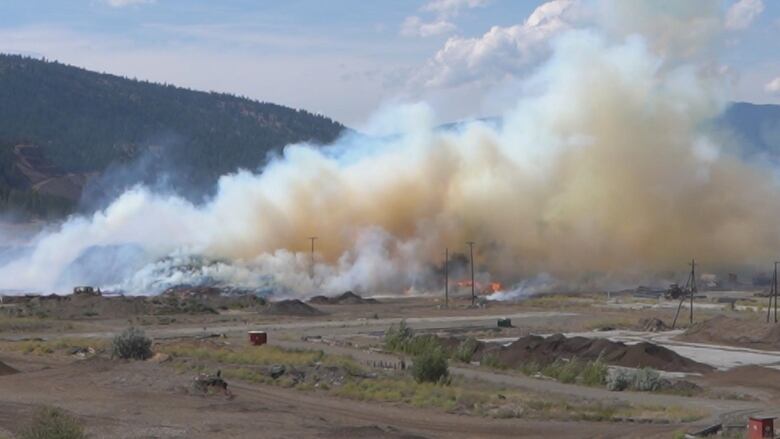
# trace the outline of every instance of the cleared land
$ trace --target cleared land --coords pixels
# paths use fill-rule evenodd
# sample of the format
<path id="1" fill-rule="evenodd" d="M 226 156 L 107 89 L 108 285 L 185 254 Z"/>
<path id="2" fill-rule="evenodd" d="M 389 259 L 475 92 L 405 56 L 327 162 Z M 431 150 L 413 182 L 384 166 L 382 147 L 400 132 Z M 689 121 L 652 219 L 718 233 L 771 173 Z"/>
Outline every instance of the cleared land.
<path id="1" fill-rule="evenodd" d="M 646 306 L 644 301 L 623 297 L 618 308 L 603 295 L 546 296 L 520 303 L 490 303 L 485 308 L 467 309 L 465 300 L 453 299 L 450 309 L 443 309 L 437 298 L 414 297 L 367 300 L 349 295 L 305 303 L 293 301 L 271 303 L 209 294 L 191 295 L 178 292 L 154 300 L 84 297 L 2 304 L 0 322 L 0 437 L 17 434 L 40 403 L 60 407 L 77 417 L 94 437 L 256 437 L 259 430 L 266 437 L 370 437 L 399 438 L 428 437 L 664 437 L 746 414 L 771 414 L 780 399 L 780 388 L 766 385 L 758 376 L 774 376 L 773 363 L 718 370 L 704 358 L 687 358 L 674 344 L 702 346 L 707 340 L 688 341 L 680 331 L 672 332 L 642 319 L 657 318 L 669 324 L 674 308 Z M 663 368 L 670 385 L 653 391 L 609 391 L 601 380 L 612 365 Z M 416 350 L 430 342 L 440 343 L 448 351 L 450 378 L 448 385 L 416 383 L 408 373 Z M 154 341 L 156 356 L 146 362 L 110 359 L 110 339 L 130 325 L 141 327 Z M 232 398 L 217 392 L 193 392 L 193 377 L 218 370 L 228 382 Z M 412 342 L 397 350 L 387 348 L 385 332 L 403 321 L 413 331 Z M 503 353 L 504 365 L 489 355 L 462 356 L 461 344 L 469 340 L 496 340 L 492 343 L 479 342 L 474 352 Z M 267 330 L 270 346 L 254 347 L 247 344 L 247 330 Z M 728 357 L 736 348 L 719 339 L 705 346 Z M 759 312 L 727 311 L 730 318 L 748 322 L 758 320 Z M 697 320 L 702 322 L 725 311 L 717 308 L 697 310 Z M 498 318 L 510 317 L 513 327 L 497 328 Z"/>

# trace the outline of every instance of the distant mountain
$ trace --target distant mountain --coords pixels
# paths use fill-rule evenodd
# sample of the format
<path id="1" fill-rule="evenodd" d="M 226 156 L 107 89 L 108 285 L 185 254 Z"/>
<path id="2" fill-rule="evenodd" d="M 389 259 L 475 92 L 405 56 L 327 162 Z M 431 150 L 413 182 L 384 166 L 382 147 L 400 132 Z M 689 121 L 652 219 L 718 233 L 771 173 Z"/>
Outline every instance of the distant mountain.
<path id="1" fill-rule="evenodd" d="M 12 55 L 0 55 L 0 211 L 14 209 L 37 215 L 58 215 L 71 209 L 85 187 L 94 195 L 140 181 L 152 184 L 164 184 L 194 197 L 206 192 L 220 175 L 240 168 L 255 169 L 267 160 L 269 153 L 279 152 L 286 144 L 302 142 L 327 143 L 334 141 L 346 127 L 331 119 L 300 110 L 225 94 L 202 92 L 93 72 L 64 64 Z M 99 176 L 109 167 L 113 170 L 111 178 Z"/>

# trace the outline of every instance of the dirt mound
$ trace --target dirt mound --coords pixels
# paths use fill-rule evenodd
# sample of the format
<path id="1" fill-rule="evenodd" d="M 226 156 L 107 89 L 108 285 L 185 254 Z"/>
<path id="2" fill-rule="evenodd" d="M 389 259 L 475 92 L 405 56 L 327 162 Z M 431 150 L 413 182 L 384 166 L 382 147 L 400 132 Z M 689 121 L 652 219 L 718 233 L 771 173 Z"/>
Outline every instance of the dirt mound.
<path id="1" fill-rule="evenodd" d="M 9 375 L 19 373 L 19 371 L 12 367 L 0 361 L 0 376 Z"/>
<path id="2" fill-rule="evenodd" d="M 670 329 L 663 321 L 657 318 L 644 318 L 639 321 L 638 328 L 640 331 L 655 332 L 661 332 L 666 331 Z"/>
<path id="3" fill-rule="evenodd" d="M 347 291 L 340 295 L 333 297 L 322 296 L 322 295 L 313 297 L 309 299 L 309 303 L 324 305 L 338 305 L 371 304 L 379 303 L 376 299 L 370 298 L 364 298 L 350 291 Z"/>
<path id="4" fill-rule="evenodd" d="M 702 322 L 696 323 L 685 331 L 678 339 L 686 341 L 704 343 L 722 344 L 763 349 L 780 349 L 780 325 L 768 324 L 763 321 L 741 319 L 720 315 Z"/>
<path id="5" fill-rule="evenodd" d="M 354 438 L 358 439 L 362 438 L 379 439 L 425 439 L 425 437 L 407 433 L 391 427 L 387 427 L 383 428 L 378 426 L 345 427 L 341 427 L 333 428 L 319 434 L 318 437 L 323 438 Z"/>
<path id="6" fill-rule="evenodd" d="M 690 372 L 711 372 L 712 367 L 681 356 L 667 348 L 646 342 L 630 345 L 601 338 L 572 337 L 568 338 L 560 333 L 547 337 L 531 335 L 520 338 L 508 346 L 499 348 L 484 346 L 482 355 L 496 355 L 499 362 L 510 367 L 529 362 L 548 364 L 558 359 L 567 359 L 594 360 L 600 357 L 608 364 L 619 366 L 639 368 L 646 367 L 669 371 Z"/>
<path id="7" fill-rule="evenodd" d="M 273 302 L 269 304 L 266 310 L 266 314 L 280 315 L 303 316 L 314 316 L 323 315 L 323 312 L 297 299 L 291 299 L 289 300 L 284 300 L 277 302 Z"/>

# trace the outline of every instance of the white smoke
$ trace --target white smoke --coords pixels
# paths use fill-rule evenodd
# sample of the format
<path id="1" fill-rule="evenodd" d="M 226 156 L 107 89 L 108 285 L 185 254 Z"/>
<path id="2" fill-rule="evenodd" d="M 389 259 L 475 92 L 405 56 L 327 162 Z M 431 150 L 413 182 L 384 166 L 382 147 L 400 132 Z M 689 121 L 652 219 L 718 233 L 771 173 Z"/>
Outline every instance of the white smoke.
<path id="1" fill-rule="evenodd" d="M 73 217 L 56 229 L 41 233 L 31 242 L 31 250 L 0 267 L 0 289 L 66 291 L 75 283 L 96 283 L 136 294 L 150 294 L 178 284 L 215 284 L 285 295 L 339 292 L 348 289 L 378 293 L 439 288 L 443 248 L 465 248 L 465 241 L 477 241 L 475 263 L 482 276 L 530 290 L 519 281 L 543 273 L 571 284 L 582 278 L 622 281 L 676 269 L 693 255 L 710 270 L 769 261 L 780 244 L 780 231 L 773 220 L 780 211 L 780 192 L 772 181 L 770 171 L 728 154 L 701 126 L 722 112 L 726 102 L 722 83 L 689 54 L 719 20 L 707 6 L 694 35 L 684 34 L 685 51 L 669 50 L 682 26 L 657 11 L 634 18 L 641 33 L 632 35 L 623 28 L 567 31 L 553 42 L 551 58 L 523 82 L 514 105 L 497 123 L 471 122 L 444 131 L 433 126 L 434 112 L 423 103 L 385 110 L 370 127 L 374 137 L 351 135 L 326 148 L 294 144 L 260 173 L 239 172 L 221 177 L 215 197 L 201 206 L 137 186 L 91 217 Z M 108 281 L 98 271 L 120 272 L 118 259 L 102 268 L 84 253 L 129 247 L 127 265 L 133 273 Z M 646 37 L 660 26 L 657 22 L 671 24 L 660 40 Z M 308 236 L 318 237 L 312 266 Z M 680 7 L 682 14 L 688 18 L 692 8 Z"/>

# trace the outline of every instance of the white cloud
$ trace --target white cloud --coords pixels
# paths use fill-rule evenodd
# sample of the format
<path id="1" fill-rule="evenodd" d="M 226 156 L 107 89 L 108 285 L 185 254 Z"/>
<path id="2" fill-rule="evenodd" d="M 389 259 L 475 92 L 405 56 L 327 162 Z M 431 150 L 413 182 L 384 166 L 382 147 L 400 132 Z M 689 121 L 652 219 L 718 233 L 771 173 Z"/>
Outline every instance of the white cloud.
<path id="1" fill-rule="evenodd" d="M 780 93 L 780 75 L 772 80 L 765 84 L 764 88 L 767 92 L 772 93 Z"/>
<path id="2" fill-rule="evenodd" d="M 489 81 L 513 74 L 539 60 L 549 50 L 548 43 L 551 37 L 570 27 L 565 16 L 576 0 L 553 0 L 539 6 L 524 23 L 508 27 L 495 26 L 482 36 L 474 38 L 451 37 L 415 78 L 415 82 L 434 87 L 441 86 L 453 86 L 474 80 Z"/>
<path id="3" fill-rule="evenodd" d="M 730 30 L 737 30 L 744 29 L 750 26 L 754 19 L 760 15 L 764 9 L 764 5 L 762 0 L 739 0 L 727 10 L 725 22 L 725 27 Z"/>
<path id="4" fill-rule="evenodd" d="M 437 20 L 430 22 L 423 22 L 418 16 L 410 16 L 405 19 L 401 26 L 401 34 L 404 36 L 416 36 L 425 37 L 449 33 L 455 30 L 456 26 L 451 22 L 444 20 Z"/>
<path id="5" fill-rule="evenodd" d="M 424 5 L 421 10 L 427 12 L 434 13 L 436 17 L 429 21 L 425 21 L 418 16 L 409 16 L 402 22 L 400 30 L 401 35 L 406 36 L 414 36 L 425 37 L 439 35 L 453 32 L 458 28 L 451 20 L 464 8 L 468 9 L 485 6 L 489 0 L 432 0 Z"/>
<path id="6" fill-rule="evenodd" d="M 451 17 L 457 15 L 461 9 L 466 8 L 468 9 L 485 6 L 488 2 L 488 0 L 432 0 L 422 7 L 422 10 L 432 12 L 444 17 Z"/>
<path id="7" fill-rule="evenodd" d="M 146 4 L 155 3 L 156 0 L 104 0 L 105 3 L 112 7 L 119 8 L 133 5 Z"/>

